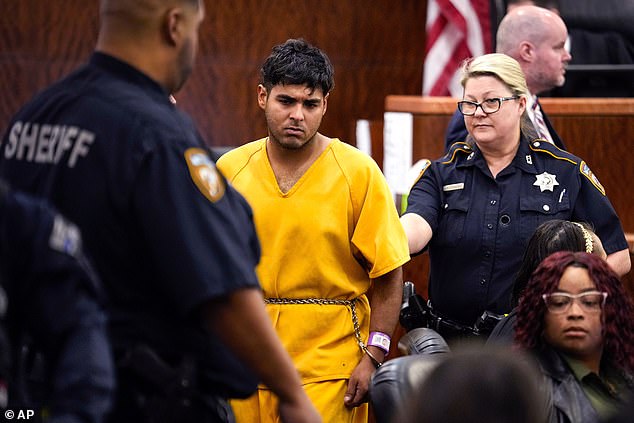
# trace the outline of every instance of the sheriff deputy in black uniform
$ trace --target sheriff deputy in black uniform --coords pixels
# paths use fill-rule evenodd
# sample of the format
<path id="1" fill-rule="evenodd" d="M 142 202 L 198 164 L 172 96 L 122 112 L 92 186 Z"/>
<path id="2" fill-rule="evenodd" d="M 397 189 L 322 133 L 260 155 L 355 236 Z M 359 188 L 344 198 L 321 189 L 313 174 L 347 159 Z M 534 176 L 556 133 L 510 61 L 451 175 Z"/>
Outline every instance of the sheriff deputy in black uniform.
<path id="1" fill-rule="evenodd" d="M 46 422 L 84 422 L 97 423 L 102 421 L 111 404 L 114 388 L 114 371 L 110 347 L 106 333 L 106 320 L 102 302 L 103 294 L 97 278 L 82 252 L 80 232 L 76 226 L 68 222 L 43 201 L 22 193 L 11 191 L 5 181 L 0 181 L 0 313 L 4 337 L 0 346 L 0 353 L 11 353 L 1 370 L 3 382 L 0 386 L 2 390 L 1 412 L 8 418 L 38 421 L 47 416 Z"/>
<path id="2" fill-rule="evenodd" d="M 111 422 L 233 421 L 233 416 L 225 398 L 249 396 L 260 379 L 278 395 L 280 413 L 284 421 L 311 422 L 321 421 L 301 386 L 299 377 L 269 320 L 254 269 L 259 260 L 259 246 L 249 206 L 216 169 L 215 162 L 189 118 L 179 111 L 171 94 L 179 89 L 192 71 L 198 42 L 198 30 L 205 14 L 202 0 L 102 0 L 100 4 L 101 24 L 96 50 L 88 63 L 35 97 L 11 121 L 0 149 L 0 174 L 20 189 L 45 196 L 83 231 L 86 247 L 110 296 L 110 327 L 117 369 L 117 395 Z"/>
<path id="3" fill-rule="evenodd" d="M 469 331 L 485 311 L 495 314 L 509 313 L 513 280 L 519 268 L 527 241 L 539 224 L 552 218 L 590 223 L 603 243 L 609 264 L 620 275 L 627 273 L 631 267 L 627 243 L 619 220 L 599 181 L 583 160 L 535 136 L 526 114 L 527 87 L 521 69 L 515 60 L 503 54 L 488 54 L 464 63 L 462 76 L 463 100 L 457 103 L 470 133 L 466 143 L 455 143 L 444 157 L 433 162 L 428 161 L 408 197 L 408 206 L 401 220 L 408 236 L 410 251 L 413 255 L 428 247 L 430 256 L 429 299 L 431 303 L 432 324 L 448 339 Z"/>

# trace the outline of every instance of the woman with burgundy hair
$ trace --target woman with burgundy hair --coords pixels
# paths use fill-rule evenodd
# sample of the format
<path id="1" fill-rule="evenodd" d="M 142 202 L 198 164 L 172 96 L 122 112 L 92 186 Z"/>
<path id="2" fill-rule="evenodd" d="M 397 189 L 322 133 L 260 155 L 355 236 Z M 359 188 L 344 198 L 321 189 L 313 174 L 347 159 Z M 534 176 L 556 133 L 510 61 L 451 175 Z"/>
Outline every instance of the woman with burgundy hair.
<path id="1" fill-rule="evenodd" d="M 496 325 L 488 338 L 487 343 L 501 345 L 512 345 L 514 340 L 517 305 L 520 297 L 533 272 L 544 259 L 551 254 L 558 251 L 582 251 L 595 254 L 604 259 L 607 257 L 601 241 L 588 224 L 557 219 L 552 219 L 539 225 L 529 240 L 518 272 L 514 281 L 510 306 L 512 307 L 511 312 L 503 317 Z"/>
<path id="2" fill-rule="evenodd" d="M 534 353 L 539 362 L 549 393 L 550 422 L 596 422 L 610 418 L 634 391 L 634 305 L 618 277 L 604 260 L 592 254 L 565 251 L 555 253 L 546 258 L 534 272 L 523 293 L 518 306 L 515 341 L 521 347 Z"/>

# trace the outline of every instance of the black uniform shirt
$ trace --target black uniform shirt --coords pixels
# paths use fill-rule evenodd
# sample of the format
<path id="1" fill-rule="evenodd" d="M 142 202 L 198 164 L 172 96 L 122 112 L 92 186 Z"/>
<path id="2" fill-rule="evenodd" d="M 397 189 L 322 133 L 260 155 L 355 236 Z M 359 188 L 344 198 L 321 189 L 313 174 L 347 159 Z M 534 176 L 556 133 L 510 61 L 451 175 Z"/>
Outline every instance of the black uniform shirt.
<path id="1" fill-rule="evenodd" d="M 608 254 L 628 248 L 619 220 L 600 183 L 581 159 L 542 140 L 536 140 L 531 143 L 522 138 L 517 154 L 510 165 L 493 178 L 483 157 L 478 149 L 465 143 L 455 143 L 444 158 L 428 163 L 409 195 L 406 213 L 417 213 L 431 225 L 433 235 L 429 244 L 430 264 L 429 296 L 436 311 L 446 318 L 470 325 L 486 310 L 498 313 L 510 312 L 510 299 L 513 281 L 519 268 L 527 242 L 537 227 L 545 221 L 555 219 L 589 222 L 593 225 Z"/>
<path id="2" fill-rule="evenodd" d="M 114 385 L 114 374 L 110 347 L 106 334 L 106 318 L 102 307 L 103 295 L 100 284 L 82 252 L 80 233 L 76 226 L 68 222 L 43 201 L 24 194 L 10 191 L 0 180 L 0 281 L 8 307 L 3 323 L 14 352 L 24 353 L 24 341 L 29 338 L 29 352 L 41 351 L 51 372 L 49 380 L 31 380 L 32 376 L 24 372 L 29 366 L 27 359 L 16 354 L 12 357 L 13 374 L 9 381 L 9 409 L 47 407 L 51 418 L 62 418 L 69 422 L 100 422 L 110 406 Z M 33 391 L 24 389 L 32 383 L 40 388 Z M 40 393 L 42 386 L 51 388 Z"/>
<path id="3" fill-rule="evenodd" d="M 186 349 L 200 349 L 199 354 L 213 371 L 209 374 L 220 394 L 227 394 L 226 389 L 231 386 L 243 394 L 255 386 L 255 380 L 216 339 L 203 336 L 204 342 L 193 341 L 199 328 L 191 322 L 191 314 L 204 302 L 242 288 L 259 286 L 255 269 L 260 253 L 250 207 L 242 197 L 225 182 L 189 118 L 176 108 L 168 94 L 153 80 L 129 65 L 105 54 L 95 53 L 89 63 L 38 95 L 14 117 L 0 147 L 0 174 L 18 188 L 49 198 L 56 207 L 82 230 L 87 250 L 93 258 L 111 300 L 111 318 L 115 351 L 138 342 L 145 342 L 166 353 L 177 355 Z"/>

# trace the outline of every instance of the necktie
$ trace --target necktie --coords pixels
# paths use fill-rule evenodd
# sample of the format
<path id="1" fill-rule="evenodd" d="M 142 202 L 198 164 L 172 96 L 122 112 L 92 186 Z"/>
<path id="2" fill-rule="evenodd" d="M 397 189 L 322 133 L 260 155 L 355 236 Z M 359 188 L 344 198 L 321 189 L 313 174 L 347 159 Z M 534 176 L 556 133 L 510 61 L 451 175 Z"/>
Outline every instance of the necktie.
<path id="1" fill-rule="evenodd" d="M 540 136 L 545 139 L 549 142 L 554 144 L 553 140 L 545 123 L 539 104 L 535 101 L 532 107 L 533 111 L 535 128 Z"/>

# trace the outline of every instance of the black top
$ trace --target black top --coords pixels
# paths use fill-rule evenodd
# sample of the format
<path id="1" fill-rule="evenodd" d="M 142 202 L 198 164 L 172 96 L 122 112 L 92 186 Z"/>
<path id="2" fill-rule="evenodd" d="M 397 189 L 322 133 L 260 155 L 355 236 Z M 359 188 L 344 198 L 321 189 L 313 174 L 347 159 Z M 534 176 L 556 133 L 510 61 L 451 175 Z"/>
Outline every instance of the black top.
<path id="1" fill-rule="evenodd" d="M 99 282 L 82 252 L 81 237 L 78 228 L 63 218 L 43 201 L 24 194 L 11 191 L 0 180 L 0 277 L 1 315 L 6 311 L 2 325 L 8 335 L 0 349 L 3 354 L 12 349 L 14 353 L 8 365 L 13 369 L 2 376 L 8 379 L 9 393 L 8 410 L 47 408 L 52 419 L 61 417 L 68 422 L 100 422 L 109 408 L 114 387 L 114 373 L 110 348 L 106 334 L 106 320 L 102 302 L 103 296 Z M 55 369 L 48 381 L 26 372 L 30 367 L 23 359 L 25 348 L 42 354 L 47 368 Z M 34 377 L 36 384 L 31 383 Z"/>
<path id="2" fill-rule="evenodd" d="M 487 339 L 487 344 L 502 346 L 509 346 L 514 343 L 515 331 L 515 324 L 517 320 L 516 307 L 510 313 L 502 318 L 496 325 Z"/>
<path id="3" fill-rule="evenodd" d="M 595 423 L 601 421 L 600 415 L 595 409 L 571 367 L 560 353 L 547 345 L 542 348 L 531 351 L 537 359 L 544 382 L 543 386 L 546 398 L 546 409 L 549 415 L 547 421 L 551 423 Z M 625 399 L 630 398 L 634 390 L 634 380 L 631 375 L 618 367 L 618 363 L 613 363 L 604 356 L 601 363 L 601 371 L 611 376 L 611 383 L 615 383 L 610 390 L 614 404 L 623 404 Z M 593 383 L 604 384 L 595 374 L 596 379 Z M 618 391 L 613 388 L 618 387 Z"/>
<path id="4" fill-rule="evenodd" d="M 87 64 L 38 95 L 13 118 L 0 148 L 0 174 L 18 188 L 46 197 L 65 215 L 78 224 L 84 235 L 86 247 L 109 294 L 112 332 L 115 351 L 129 347 L 133 343 L 147 343 L 164 355 L 176 357 L 191 349 L 205 362 L 211 389 L 222 395 L 245 395 L 256 387 L 256 380 L 215 337 L 204 334 L 191 316 L 202 303 L 242 288 L 259 287 L 255 271 L 260 252 L 250 207 L 216 170 L 215 163 L 189 118 L 175 107 L 169 95 L 153 80 L 129 65 L 105 54 L 95 53 Z"/>

